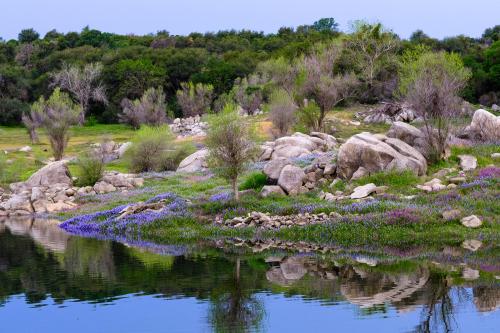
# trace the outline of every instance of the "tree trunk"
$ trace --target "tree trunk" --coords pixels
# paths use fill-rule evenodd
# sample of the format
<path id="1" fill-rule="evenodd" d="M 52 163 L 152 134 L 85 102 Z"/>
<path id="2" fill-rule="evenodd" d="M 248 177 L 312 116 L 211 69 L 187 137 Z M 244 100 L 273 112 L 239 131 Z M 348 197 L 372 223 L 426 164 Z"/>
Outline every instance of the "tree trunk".
<path id="1" fill-rule="evenodd" d="M 232 187 L 234 195 L 235 201 L 239 201 L 239 192 L 237 186 L 237 177 L 232 180 Z"/>
<path id="2" fill-rule="evenodd" d="M 79 114 L 78 119 L 78 124 L 79 126 L 83 126 L 85 123 L 85 112 L 83 111 Z"/>
<path id="3" fill-rule="evenodd" d="M 35 128 L 33 128 L 28 130 L 29 132 L 30 140 L 32 144 L 38 144 L 39 142 L 38 134 L 37 133 Z"/>

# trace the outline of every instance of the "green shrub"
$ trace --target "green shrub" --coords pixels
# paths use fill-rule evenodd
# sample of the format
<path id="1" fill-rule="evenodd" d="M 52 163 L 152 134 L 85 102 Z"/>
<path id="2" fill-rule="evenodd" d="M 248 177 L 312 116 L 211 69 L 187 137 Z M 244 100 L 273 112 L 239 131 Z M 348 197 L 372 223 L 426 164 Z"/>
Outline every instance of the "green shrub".
<path id="1" fill-rule="evenodd" d="M 314 101 L 310 101 L 308 105 L 304 107 L 300 108 L 297 114 L 298 121 L 297 123 L 296 130 L 306 133 L 319 129 L 320 125 L 318 122 L 319 114 L 320 116 L 321 111 L 318 105 Z"/>
<path id="2" fill-rule="evenodd" d="M 266 185 L 267 181 L 267 176 L 263 173 L 259 171 L 258 172 L 254 172 L 248 175 L 243 182 L 239 187 L 239 190 L 243 190 L 254 189 L 258 191 L 262 189 L 262 187 Z"/>
<path id="3" fill-rule="evenodd" d="M 162 126 L 154 127 L 144 126 L 139 130 L 138 130 L 132 141 L 132 146 L 126 151 L 126 159 L 128 160 L 129 170 L 133 172 L 161 171 L 162 163 L 166 154 L 168 154 L 173 142 L 173 136 L 168 126 Z"/>
<path id="4" fill-rule="evenodd" d="M 104 162 L 101 156 L 98 156 L 98 154 L 88 153 L 78 159 L 76 163 L 77 171 L 77 185 L 82 187 L 85 186 L 92 186 L 102 178 L 104 172 L 105 166 Z"/>

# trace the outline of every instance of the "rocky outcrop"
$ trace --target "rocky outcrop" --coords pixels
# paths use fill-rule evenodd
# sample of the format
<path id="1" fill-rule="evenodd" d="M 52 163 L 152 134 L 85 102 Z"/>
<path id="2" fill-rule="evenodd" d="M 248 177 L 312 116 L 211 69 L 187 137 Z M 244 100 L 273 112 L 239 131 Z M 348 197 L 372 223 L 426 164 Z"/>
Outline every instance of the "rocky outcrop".
<path id="1" fill-rule="evenodd" d="M 350 179 L 357 170 L 362 167 L 370 173 L 392 170 L 398 170 L 400 171 L 409 170 L 417 175 L 424 175 L 427 169 L 427 162 L 423 155 L 417 150 L 401 140 L 393 138 L 388 138 L 384 136 L 376 136 L 370 133 L 364 132 L 353 136 L 344 143 L 340 148 L 337 160 L 337 176 L 347 179 Z"/>
<path id="2" fill-rule="evenodd" d="M 194 116 L 196 117 L 180 118 L 176 118 L 170 126 L 170 128 L 174 134 L 180 137 L 195 136 L 205 136 L 208 128 L 208 124 L 206 122 L 202 122 L 200 116 Z"/>
<path id="3" fill-rule="evenodd" d="M 195 172 L 206 171 L 208 167 L 207 162 L 208 153 L 208 149 L 202 149 L 190 155 L 181 161 L 177 169 L 177 172 L 184 172 L 188 173 Z"/>
<path id="4" fill-rule="evenodd" d="M 259 161 L 265 161 L 273 159 L 286 158 L 298 158 L 307 156 L 316 153 L 322 153 L 334 149 L 337 145 L 337 140 L 332 136 L 324 133 L 316 132 L 312 132 L 310 136 L 302 133 L 296 133 L 291 136 L 282 137 L 272 142 L 267 142 L 261 146 L 261 153 L 259 157 Z"/>
<path id="5" fill-rule="evenodd" d="M 0 196 L 1 200 L 0 205 L 0 216 L 8 216 L 29 215 L 55 212 L 69 210 L 74 208 L 78 205 L 74 202 L 78 196 L 100 193 L 105 193 L 126 190 L 143 185 L 143 179 L 129 174 L 121 174 L 117 172 L 106 172 L 100 182 L 91 187 L 91 186 L 81 188 L 73 186 L 72 179 L 64 161 L 52 163 L 42 168 L 31 176 L 26 182 L 16 183 L 11 184 L 11 193 L 4 193 Z"/>
<path id="6" fill-rule="evenodd" d="M 411 122 L 417 119 L 415 112 L 406 104 L 394 103 L 381 103 L 380 105 L 367 111 L 363 112 L 359 112 L 355 115 L 360 119 L 362 119 L 366 123 L 391 123 L 395 121 L 406 122 Z"/>

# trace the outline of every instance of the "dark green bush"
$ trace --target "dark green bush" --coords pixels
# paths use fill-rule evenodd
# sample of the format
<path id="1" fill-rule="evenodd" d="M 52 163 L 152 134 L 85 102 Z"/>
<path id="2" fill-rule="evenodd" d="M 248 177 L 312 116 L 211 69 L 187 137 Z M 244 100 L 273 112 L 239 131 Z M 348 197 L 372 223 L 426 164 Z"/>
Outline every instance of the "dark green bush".
<path id="1" fill-rule="evenodd" d="M 22 114 L 29 111 L 29 105 L 17 99 L 5 98 L 0 98 L 0 125 L 18 125 L 21 121 Z"/>
<path id="2" fill-rule="evenodd" d="M 266 185 L 267 181 L 267 176 L 263 173 L 259 171 L 258 172 L 254 172 L 248 175 L 243 182 L 239 187 L 239 190 L 243 190 L 254 189 L 258 191 L 262 189 L 262 187 Z"/>

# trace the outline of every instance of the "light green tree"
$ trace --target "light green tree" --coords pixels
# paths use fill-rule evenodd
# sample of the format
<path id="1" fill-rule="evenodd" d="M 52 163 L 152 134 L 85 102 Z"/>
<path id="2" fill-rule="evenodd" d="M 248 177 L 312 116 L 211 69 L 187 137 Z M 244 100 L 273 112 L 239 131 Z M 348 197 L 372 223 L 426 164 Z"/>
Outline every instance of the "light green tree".
<path id="1" fill-rule="evenodd" d="M 208 159 L 210 168 L 217 174 L 227 180 L 231 184 L 233 191 L 235 200 L 239 201 L 239 194 L 237 184 L 239 176 L 247 169 L 249 162 L 256 156 L 257 150 L 254 141 L 254 132 L 252 126 L 242 117 L 237 113 L 235 104 L 227 104 L 223 111 L 209 119 L 209 128 L 206 141 L 209 151 Z"/>

